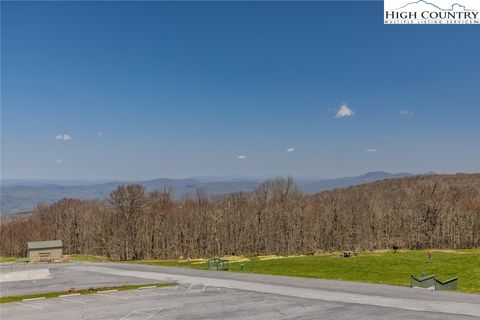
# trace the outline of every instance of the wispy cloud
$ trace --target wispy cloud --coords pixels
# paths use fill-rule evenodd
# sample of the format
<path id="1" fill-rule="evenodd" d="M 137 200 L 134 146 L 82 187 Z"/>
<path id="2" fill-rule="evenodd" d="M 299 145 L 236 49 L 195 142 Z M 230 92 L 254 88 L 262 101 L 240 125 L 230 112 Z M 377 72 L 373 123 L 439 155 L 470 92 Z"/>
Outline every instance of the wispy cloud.
<path id="1" fill-rule="evenodd" d="M 404 110 L 400 110 L 399 113 L 400 115 L 405 116 L 412 116 L 414 113 L 412 111 Z"/>
<path id="2" fill-rule="evenodd" d="M 346 103 L 342 103 L 342 104 L 336 114 L 335 118 L 349 117 L 354 115 L 354 113 L 350 107 L 349 109 L 349 107 Z"/>
<path id="3" fill-rule="evenodd" d="M 370 148 L 365 151 L 368 153 L 377 153 L 378 151 L 378 150 L 374 148 Z"/>
<path id="4" fill-rule="evenodd" d="M 237 158 L 238 159 L 242 160 L 247 159 L 247 156 L 245 155 L 238 155 Z"/>
<path id="5" fill-rule="evenodd" d="M 115 137 L 115 134 L 110 133 L 106 133 L 99 131 L 95 134 L 99 137 Z"/>
<path id="6" fill-rule="evenodd" d="M 60 134 L 54 137 L 55 141 L 56 140 L 66 141 L 74 139 L 72 138 L 73 137 L 67 134 Z"/>
<path id="7" fill-rule="evenodd" d="M 286 150 L 287 153 L 291 153 L 295 151 L 295 148 L 293 147 L 291 147 Z"/>
<path id="8" fill-rule="evenodd" d="M 55 162 L 57 164 L 59 164 L 63 162 L 63 159 L 59 158 L 60 159 L 56 159 Z"/>

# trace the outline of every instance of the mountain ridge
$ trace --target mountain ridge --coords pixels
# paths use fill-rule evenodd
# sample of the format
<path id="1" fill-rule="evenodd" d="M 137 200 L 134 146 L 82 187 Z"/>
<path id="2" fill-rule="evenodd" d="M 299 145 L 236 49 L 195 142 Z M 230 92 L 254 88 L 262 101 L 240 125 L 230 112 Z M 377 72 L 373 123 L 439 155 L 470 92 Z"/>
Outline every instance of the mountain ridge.
<path id="1" fill-rule="evenodd" d="M 249 192 L 254 190 L 259 184 L 268 179 L 264 179 L 252 177 L 241 180 L 237 178 L 229 180 L 221 180 L 213 181 L 208 179 L 194 178 L 178 179 L 162 178 L 140 181 L 113 181 L 81 185 L 40 184 L 34 182 L 33 185 L 28 185 L 28 180 L 23 180 L 22 184 L 4 184 L 2 180 L 1 189 L 1 214 L 5 215 L 30 211 L 40 202 L 51 203 L 66 198 L 91 199 L 104 199 L 120 185 L 137 183 L 143 185 L 148 192 L 160 190 L 166 187 L 171 188 L 176 198 L 180 198 L 188 194 L 194 194 L 199 187 L 205 188 L 209 195 L 214 196 L 238 192 Z M 385 179 L 405 177 L 414 175 L 409 173 L 391 173 L 383 171 L 372 171 L 362 175 L 332 179 L 322 179 L 314 181 L 306 180 L 297 181 L 297 185 L 306 193 L 311 194 L 323 191 L 357 185 Z M 80 180 L 66 180 L 78 183 Z"/>

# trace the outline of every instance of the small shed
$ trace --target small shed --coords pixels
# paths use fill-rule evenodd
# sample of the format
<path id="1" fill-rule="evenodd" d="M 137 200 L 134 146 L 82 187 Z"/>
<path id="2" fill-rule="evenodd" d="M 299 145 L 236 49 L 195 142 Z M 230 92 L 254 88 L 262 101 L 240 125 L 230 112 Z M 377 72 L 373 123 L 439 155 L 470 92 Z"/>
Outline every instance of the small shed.
<path id="1" fill-rule="evenodd" d="M 48 241 L 43 241 L 27 242 L 28 253 L 28 257 L 30 262 L 39 262 L 37 261 L 49 262 L 53 260 L 61 260 L 63 253 L 63 244 L 61 240 L 52 240 Z"/>

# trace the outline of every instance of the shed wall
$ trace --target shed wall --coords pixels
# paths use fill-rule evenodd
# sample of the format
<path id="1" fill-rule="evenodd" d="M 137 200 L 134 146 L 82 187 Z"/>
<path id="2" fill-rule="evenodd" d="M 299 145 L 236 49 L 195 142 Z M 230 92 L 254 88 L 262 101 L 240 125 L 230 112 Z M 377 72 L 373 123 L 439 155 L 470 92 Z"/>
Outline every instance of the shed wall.
<path id="1" fill-rule="evenodd" d="M 30 249 L 28 252 L 28 257 L 31 262 L 46 260 L 60 260 L 62 257 L 63 253 L 63 249 L 61 248 L 49 248 L 47 249 Z"/>

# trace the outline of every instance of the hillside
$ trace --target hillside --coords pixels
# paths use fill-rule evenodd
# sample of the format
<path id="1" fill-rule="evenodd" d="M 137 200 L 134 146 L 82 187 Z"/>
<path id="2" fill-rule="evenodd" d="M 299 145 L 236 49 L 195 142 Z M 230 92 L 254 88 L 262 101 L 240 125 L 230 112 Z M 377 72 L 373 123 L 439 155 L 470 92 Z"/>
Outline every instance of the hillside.
<path id="1" fill-rule="evenodd" d="M 358 251 L 388 248 L 395 245 L 408 249 L 437 248 L 469 248 L 480 247 L 480 174 L 416 176 L 390 179 L 308 195 L 302 192 L 292 179 L 279 178 L 262 183 L 253 192 L 231 194 L 219 197 L 208 197 L 203 191 L 189 198 L 175 199 L 169 191 L 150 193 L 141 185 L 120 186 L 111 194 L 106 202 L 66 199 L 53 204 L 40 206 L 30 215 L 3 220 L 0 237 L 0 255 L 20 256 L 25 254 L 25 241 L 62 238 L 67 253 L 76 254 L 83 253 L 124 260 L 235 255 L 285 255 L 344 250 Z"/>
<path id="2" fill-rule="evenodd" d="M 123 181 L 97 183 L 81 181 L 39 181 L 3 180 L 1 188 L 1 214 L 7 214 L 30 211 L 40 202 L 49 204 L 64 198 L 72 198 L 85 200 L 104 199 L 120 185 L 126 184 L 137 183 L 145 187 L 148 192 L 155 191 L 160 191 L 167 187 L 171 188 L 175 197 L 179 199 L 187 194 L 194 195 L 198 188 L 204 188 L 210 196 L 215 196 L 238 192 L 251 192 L 261 183 L 262 179 L 238 179 L 232 178 L 228 180 L 224 179 L 217 181 L 206 181 L 202 179 L 162 179 L 135 182 Z M 400 177 L 410 175 L 405 173 L 394 174 L 380 171 L 353 177 L 321 180 L 312 182 L 302 182 L 298 185 L 307 193 L 312 193 L 390 178 Z"/>

